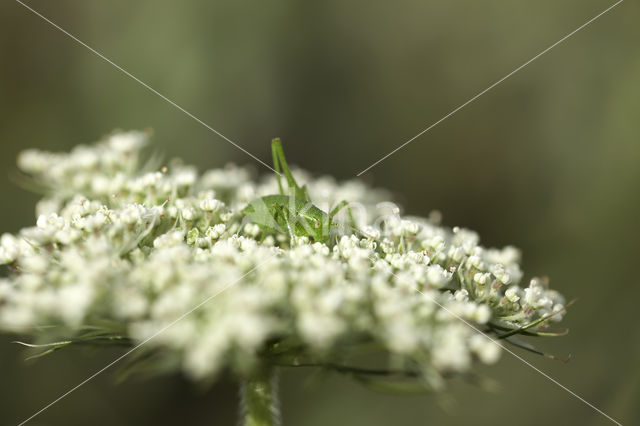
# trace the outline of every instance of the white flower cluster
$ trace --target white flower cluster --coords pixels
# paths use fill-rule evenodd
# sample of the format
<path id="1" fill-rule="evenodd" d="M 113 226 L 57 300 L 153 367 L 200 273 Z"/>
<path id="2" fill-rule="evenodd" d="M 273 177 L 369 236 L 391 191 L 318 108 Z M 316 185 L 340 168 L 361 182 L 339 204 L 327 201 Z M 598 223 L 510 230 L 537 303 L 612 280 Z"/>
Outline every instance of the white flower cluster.
<path id="1" fill-rule="evenodd" d="M 299 170 L 295 174 L 306 183 L 315 205 L 326 211 L 343 198 L 357 205 L 358 234 L 343 235 L 330 245 L 284 234 L 263 235 L 259 224 L 244 222 L 241 209 L 258 196 L 277 193 L 278 187 L 273 177 L 255 183 L 249 170 L 233 166 L 200 174 L 176 161 L 158 171 L 140 171 L 139 156 L 147 135 L 134 132 L 116 134 L 93 146 L 80 146 L 67 155 L 28 150 L 19 157 L 19 168 L 47 189 L 49 195 L 38 204 L 36 226 L 0 237 L 0 263 L 8 265 L 8 277 L 0 279 L 0 329 L 38 336 L 45 326 L 55 325 L 69 335 L 87 326 L 104 327 L 138 342 L 154 336 L 145 346 L 177 361 L 175 365 L 197 379 L 210 377 L 223 368 L 243 370 L 258 362 L 309 357 L 317 360 L 343 359 L 349 348 L 370 343 L 428 375 L 467 371 L 474 359 L 493 364 L 499 357 L 500 347 L 468 325 L 487 331 L 493 322 L 516 328 L 563 309 L 564 299 L 538 278 L 522 287 L 518 251 L 511 247 L 499 250 L 480 247 L 477 234 L 465 229 L 447 229 L 427 219 L 401 216 L 398 206 L 383 201 L 386 194 L 354 181 L 339 184 L 327 177 L 314 179 Z"/>

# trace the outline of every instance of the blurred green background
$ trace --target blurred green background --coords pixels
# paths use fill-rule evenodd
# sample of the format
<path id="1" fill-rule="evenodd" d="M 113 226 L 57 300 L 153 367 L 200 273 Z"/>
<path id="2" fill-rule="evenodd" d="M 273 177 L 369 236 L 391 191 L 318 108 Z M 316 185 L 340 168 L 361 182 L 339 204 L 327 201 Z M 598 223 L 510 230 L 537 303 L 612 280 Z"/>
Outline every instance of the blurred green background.
<path id="1" fill-rule="evenodd" d="M 455 0 L 446 2 L 292 1 L 112 1 L 106 2 L 30 0 L 28 4 L 260 158 L 269 163 L 269 138 L 283 137 L 290 161 L 315 172 L 348 179 L 613 3 L 600 0 L 485 1 Z M 526 275 L 549 274 L 552 285 L 570 298 L 579 298 L 564 322 L 572 331 L 567 337 L 539 342 L 542 349 L 574 360 L 566 364 L 516 351 L 536 366 L 625 425 L 640 423 L 640 333 L 638 329 L 640 180 L 640 4 L 628 0 L 361 177 L 393 191 L 408 214 L 427 214 L 432 208 L 442 211 L 445 225 L 462 225 L 478 231 L 487 246 L 515 245 L 523 249 Z M 20 5 L 9 0 L 0 3 L 0 187 L 4 208 L 0 209 L 1 231 L 14 231 L 33 223 L 34 196 L 9 181 L 18 151 L 31 147 L 63 151 L 117 129 L 154 129 L 154 147 L 168 157 L 179 156 L 203 169 L 235 162 L 265 168 Z M 316 382 L 308 371 L 285 371 L 282 380 L 284 426 L 347 425 L 464 425 L 611 424 L 606 418 L 505 352 L 500 364 L 480 370 L 501 385 L 494 393 L 455 381 L 451 386 L 452 408 L 446 410 L 431 396 L 404 397 L 376 394 L 336 375 Z M 114 384 L 107 371 L 30 422 L 34 425 L 234 425 L 236 420 L 236 386 L 225 378 L 211 389 L 198 389 L 178 376 Z M 114 358 L 121 352 L 62 351 L 35 363 L 24 363 L 25 352 L 5 336 L 0 338 L 0 424 L 17 424 Z"/>

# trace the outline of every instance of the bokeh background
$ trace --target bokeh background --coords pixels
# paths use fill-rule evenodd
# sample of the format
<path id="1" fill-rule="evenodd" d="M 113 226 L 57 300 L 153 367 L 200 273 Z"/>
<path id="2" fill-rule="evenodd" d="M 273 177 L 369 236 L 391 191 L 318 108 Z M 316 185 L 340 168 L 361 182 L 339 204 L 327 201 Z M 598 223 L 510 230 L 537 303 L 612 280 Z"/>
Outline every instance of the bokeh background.
<path id="1" fill-rule="evenodd" d="M 283 137 L 291 163 L 346 180 L 613 3 L 601 0 L 479 1 L 282 1 L 114 0 L 107 2 L 29 0 L 28 4 L 257 156 L 269 163 L 269 139 Z M 547 274 L 556 289 L 578 300 L 563 323 L 572 330 L 568 336 L 538 343 L 547 351 L 574 359 L 566 364 L 516 351 L 536 366 L 624 424 L 640 424 L 639 240 L 640 186 L 640 5 L 628 0 L 361 177 L 369 182 L 390 189 L 409 214 L 425 214 L 437 208 L 448 226 L 461 225 L 478 231 L 487 246 L 515 245 L 523 249 L 526 275 Z M 34 196 L 10 181 L 18 151 L 32 147 L 61 151 L 96 139 L 114 129 L 154 129 L 154 147 L 168 157 L 179 156 L 203 169 L 231 162 L 265 168 L 14 1 L 0 3 L 0 230 L 13 232 L 34 222 Z M 480 369 L 500 386 L 492 393 L 458 381 L 451 383 L 449 408 L 430 395 L 405 397 L 377 394 L 336 375 L 318 379 L 307 370 L 284 371 L 282 379 L 284 425 L 464 425 L 611 424 L 607 419 L 507 353 L 497 365 Z M 32 425 L 232 425 L 236 423 L 237 387 L 226 377 L 209 389 L 196 388 L 179 376 L 117 383 L 107 371 L 32 421 Z M 6 336 L 0 337 L 0 424 L 18 423 L 117 356 L 121 352 L 62 351 L 33 363 L 24 362 L 25 352 Z"/>

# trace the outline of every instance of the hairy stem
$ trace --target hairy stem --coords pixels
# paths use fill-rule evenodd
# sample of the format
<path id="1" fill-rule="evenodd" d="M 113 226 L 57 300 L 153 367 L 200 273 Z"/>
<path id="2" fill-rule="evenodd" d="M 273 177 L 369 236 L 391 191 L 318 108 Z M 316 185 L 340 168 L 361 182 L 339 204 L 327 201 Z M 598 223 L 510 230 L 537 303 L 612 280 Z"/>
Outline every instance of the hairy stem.
<path id="1" fill-rule="evenodd" d="M 280 420 L 279 404 L 277 392 L 277 381 L 276 372 L 272 369 L 263 372 L 243 381 L 241 387 L 242 418 L 241 423 L 242 426 L 280 426 Z"/>

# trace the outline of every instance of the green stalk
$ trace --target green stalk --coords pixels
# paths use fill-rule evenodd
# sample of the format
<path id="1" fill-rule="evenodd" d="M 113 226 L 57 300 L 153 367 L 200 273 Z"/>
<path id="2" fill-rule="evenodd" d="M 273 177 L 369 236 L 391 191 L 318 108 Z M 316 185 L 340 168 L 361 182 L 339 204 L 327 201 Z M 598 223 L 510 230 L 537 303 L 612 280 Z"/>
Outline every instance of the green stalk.
<path id="1" fill-rule="evenodd" d="M 277 393 L 277 379 L 275 371 L 268 370 L 244 380 L 241 385 L 242 418 L 241 423 L 242 426 L 279 426 L 280 422 L 279 403 Z"/>

